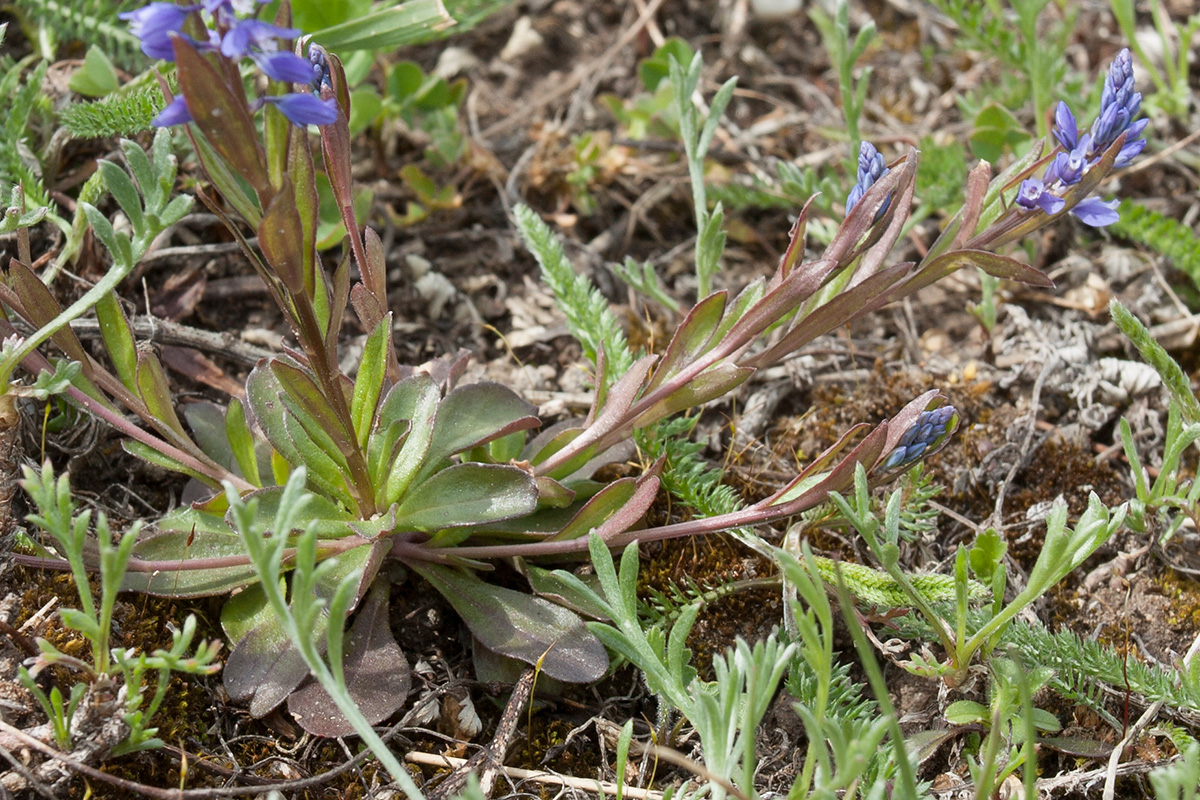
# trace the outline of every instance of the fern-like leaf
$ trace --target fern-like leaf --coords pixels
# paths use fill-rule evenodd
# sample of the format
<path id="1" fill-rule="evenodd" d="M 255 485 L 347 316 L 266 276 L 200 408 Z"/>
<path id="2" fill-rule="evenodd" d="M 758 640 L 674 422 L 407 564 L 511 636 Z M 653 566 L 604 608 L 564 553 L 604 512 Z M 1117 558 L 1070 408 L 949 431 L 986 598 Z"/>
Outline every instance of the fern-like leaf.
<path id="1" fill-rule="evenodd" d="M 154 118 L 167 104 L 157 84 L 139 79 L 98 101 L 72 103 L 60 112 L 60 122 L 76 138 L 128 137 L 149 129 Z M 173 72 L 169 81 L 175 90 L 175 82 Z M 145 75 L 154 75 L 152 70 Z"/>
<path id="2" fill-rule="evenodd" d="M 1188 275 L 1196 286 L 1200 288 L 1200 235 L 1176 219 L 1166 216 L 1129 200 L 1123 200 L 1118 208 L 1119 220 L 1109 228 L 1112 232 L 1143 245 L 1170 259 L 1178 269 Z"/>
<path id="3" fill-rule="evenodd" d="M 588 359 L 594 364 L 601 349 L 605 355 L 608 374 L 614 378 L 623 375 L 633 363 L 633 356 L 625 336 L 607 301 L 586 276 L 576 273 L 566 255 L 560 242 L 545 222 L 529 207 L 519 204 L 514 210 L 517 223 L 526 245 L 541 266 L 543 278 L 554 294 L 559 307 L 565 314 L 570 332 L 581 344 Z"/>

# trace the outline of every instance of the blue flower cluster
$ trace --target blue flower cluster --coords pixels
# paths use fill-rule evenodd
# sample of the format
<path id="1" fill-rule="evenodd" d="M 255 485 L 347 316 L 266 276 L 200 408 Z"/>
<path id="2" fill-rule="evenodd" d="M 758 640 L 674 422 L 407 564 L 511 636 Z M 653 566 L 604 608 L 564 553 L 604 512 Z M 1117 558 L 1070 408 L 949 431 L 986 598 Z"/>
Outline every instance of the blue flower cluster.
<path id="1" fill-rule="evenodd" d="M 182 37 L 198 49 L 215 52 L 236 62 L 248 57 L 270 78 L 277 81 L 312 85 L 321 79 L 320 66 L 286 49 L 280 49 L 278 41 L 294 39 L 301 34 L 300 30 L 281 27 L 255 19 L 244 19 L 238 16 L 252 13 L 258 4 L 268 0 L 205 0 L 201 3 L 180 6 L 169 2 L 154 2 L 138 10 L 123 13 L 119 16 L 130 21 L 131 32 L 140 39 L 142 52 L 151 57 L 175 61 L 172 36 Z M 296 125 L 325 125 L 337 120 L 337 108 L 333 99 L 323 100 L 309 91 L 261 98 L 253 105 L 273 104 Z M 187 123 L 193 119 L 184 98 L 180 94 L 152 121 L 155 126 L 163 127 Z M 189 15 L 201 11 L 208 15 L 216 29 L 207 29 L 207 41 L 198 41 L 181 31 Z"/>
<path id="2" fill-rule="evenodd" d="M 954 406 L 946 405 L 933 410 L 922 412 L 912 426 L 904 433 L 899 442 L 879 467 L 883 470 L 890 470 L 908 465 L 919 458 L 945 434 L 956 413 Z"/>
<path id="3" fill-rule="evenodd" d="M 848 215 L 871 186 L 890 171 L 887 167 L 884 158 L 870 142 L 863 141 L 860 146 L 856 184 L 849 192 L 845 201 L 845 214 Z M 889 197 L 877 212 L 876 220 L 885 213 L 890 203 Z"/>
<path id="4" fill-rule="evenodd" d="M 1102 93 L 1100 113 L 1088 133 L 1081 133 L 1077 126 L 1076 118 L 1066 102 L 1060 102 L 1056 110 L 1053 134 L 1063 150 L 1057 154 L 1042 179 L 1030 178 L 1021 183 L 1016 200 L 1018 206 L 1027 210 L 1039 209 L 1048 214 L 1058 213 L 1066 203 L 1058 193 L 1079 182 L 1085 172 L 1100 159 L 1123 133 L 1126 138 L 1114 164 L 1116 168 L 1126 166 L 1145 148 L 1146 140 L 1140 137 L 1148 123 L 1148 119 L 1134 120 L 1140 110 L 1142 95 L 1136 91 L 1130 52 L 1124 48 L 1111 64 Z M 1105 201 L 1092 197 L 1080 201 L 1070 212 L 1089 226 L 1100 227 L 1117 222 L 1117 200 Z"/>

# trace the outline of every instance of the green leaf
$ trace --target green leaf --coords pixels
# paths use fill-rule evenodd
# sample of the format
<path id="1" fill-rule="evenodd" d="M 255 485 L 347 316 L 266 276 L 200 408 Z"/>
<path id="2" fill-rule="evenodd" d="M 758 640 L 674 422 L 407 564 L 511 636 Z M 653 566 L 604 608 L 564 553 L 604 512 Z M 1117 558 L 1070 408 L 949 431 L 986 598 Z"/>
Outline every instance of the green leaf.
<path id="1" fill-rule="evenodd" d="M 351 405 L 351 416 L 359 447 L 365 451 L 373 426 L 376 409 L 386 375 L 387 369 L 392 316 L 389 311 L 371 333 L 366 342 L 355 381 Z"/>
<path id="2" fill-rule="evenodd" d="M 694 56 L 694 50 L 684 39 L 672 36 L 668 38 L 657 48 L 650 58 L 643 60 L 638 67 L 638 74 L 644 89 L 649 92 L 655 92 L 662 81 L 669 77 L 669 59 L 673 56 L 679 64 L 690 64 Z"/>
<path id="3" fill-rule="evenodd" d="M 305 507 L 303 524 L 312 527 L 318 540 L 343 538 L 354 533 L 347 523 L 356 519 L 342 507 L 328 498 L 314 494 Z M 279 512 L 284 490 L 284 486 L 271 486 L 247 494 L 243 497 L 248 501 L 252 498 L 257 500 L 255 518 L 268 532 L 279 533 L 272 530 L 274 521 Z M 234 519 L 227 513 L 226 522 L 232 530 L 234 524 Z M 290 536 L 294 534 L 299 535 L 300 530 L 286 532 Z"/>
<path id="4" fill-rule="evenodd" d="M 1118 327 L 1136 347 L 1143 358 L 1161 377 L 1172 398 L 1178 405 L 1186 422 L 1191 425 L 1200 422 L 1200 404 L 1191 389 L 1190 381 L 1178 363 L 1153 338 L 1145 326 L 1118 300 L 1114 298 L 1109 305 L 1110 314 Z"/>
<path id="5" fill-rule="evenodd" d="M 391 8 L 386 8 L 352 18 L 340 24 L 315 31 L 312 36 L 315 42 L 329 49 L 345 53 L 357 50 L 374 49 L 395 50 L 403 46 L 433 40 L 455 24 L 440 0 L 409 0 Z"/>
<path id="6" fill-rule="evenodd" d="M 221 517 L 184 508 L 169 514 L 157 523 L 156 530 L 140 535 L 134 547 L 133 558 L 121 584 L 122 591 L 137 591 L 161 596 L 192 597 L 222 594 L 257 582 L 254 569 L 249 563 L 240 535 L 229 528 Z M 212 558 L 245 562 L 197 569 L 188 568 L 185 562 Z M 146 562 L 180 562 L 176 569 L 163 564 L 152 569 L 145 569 Z"/>
<path id="7" fill-rule="evenodd" d="M 71 77 L 68 86 L 73 92 L 90 97 L 103 97 L 119 87 L 118 75 L 111 61 L 100 47 L 93 45 L 88 48 L 82 65 Z"/>
<path id="8" fill-rule="evenodd" d="M 388 507 L 403 496 L 420 470 L 430 446 L 440 395 L 436 385 L 427 373 L 417 373 L 394 386 L 387 394 L 377 417 L 377 433 L 384 432 L 388 437 L 372 437 L 372 447 L 377 438 L 383 440 L 401 433 L 391 423 L 398 421 L 410 421 L 409 432 L 377 492 L 377 506 Z M 381 452 L 391 453 L 391 446 Z"/>
<path id="9" fill-rule="evenodd" d="M 529 473 L 517 467 L 466 463 L 451 466 L 436 473 L 409 492 L 397 511 L 396 526 L 408 529 L 434 531 L 456 526 L 489 523 L 532 513 L 537 507 L 537 490 L 535 481 Z"/>
<path id="10" fill-rule="evenodd" d="M 102 296 L 96 306 L 96 313 L 105 347 L 114 364 L 118 377 L 125 386 L 132 391 L 136 391 L 137 381 L 137 349 L 132 330 L 121 306 L 117 292 L 110 292 Z"/>
<path id="11" fill-rule="evenodd" d="M 534 407 L 506 386 L 490 382 L 481 382 L 458 387 L 449 393 L 438 408 L 431 442 L 420 477 L 427 477 L 446 458 L 519 430 L 526 430 L 541 425 Z"/>
<path id="12" fill-rule="evenodd" d="M 282 186 L 271 201 L 258 227 L 259 244 L 265 258 L 290 292 L 296 296 L 305 292 L 304 269 L 304 259 L 305 241 L 300 216 L 297 208 L 295 188 L 290 178 L 285 176 Z"/>
<path id="13" fill-rule="evenodd" d="M 987 707 L 977 702 L 966 700 L 961 700 L 951 703 L 947 708 L 945 714 L 947 721 L 954 725 L 962 725 L 977 724 L 989 718 L 990 714 Z"/>
<path id="14" fill-rule="evenodd" d="M 126 172 L 117 165 L 107 160 L 99 160 L 97 166 L 106 187 L 116 200 L 130 222 L 136 235 L 141 237 L 146 230 L 146 220 L 143 213 L 142 200 L 132 180 Z"/>
<path id="15" fill-rule="evenodd" d="M 550 677 L 570 683 L 590 683 L 603 676 L 608 666 L 608 657 L 599 639 L 585 627 L 575 614 L 546 600 L 485 583 L 472 573 L 464 573 L 439 565 L 413 562 L 411 567 L 434 586 L 456 610 L 476 638 L 490 650 L 540 667 Z"/>
<path id="16" fill-rule="evenodd" d="M 241 473 L 249 482 L 257 486 L 262 486 L 261 474 L 255 438 L 248 425 L 243 404 L 238 398 L 232 397 L 225 413 L 224 424 L 226 441 Z"/>
<path id="17" fill-rule="evenodd" d="M 164 368 L 158 358 L 149 351 L 140 351 L 138 355 L 137 380 L 138 392 L 158 427 L 173 431 L 185 440 L 187 436 L 179 419 L 175 412 L 173 398 Z"/>

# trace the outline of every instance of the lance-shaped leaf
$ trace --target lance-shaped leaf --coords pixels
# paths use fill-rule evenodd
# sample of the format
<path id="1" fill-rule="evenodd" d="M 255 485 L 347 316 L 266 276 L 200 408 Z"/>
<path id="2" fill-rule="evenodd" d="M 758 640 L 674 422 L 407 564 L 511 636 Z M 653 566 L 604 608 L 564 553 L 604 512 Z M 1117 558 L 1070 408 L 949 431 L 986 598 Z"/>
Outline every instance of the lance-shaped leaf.
<path id="1" fill-rule="evenodd" d="M 369 446 L 376 447 L 376 438 L 380 439 L 377 452 L 389 453 L 393 450 L 392 437 L 398 437 L 407 429 L 407 434 L 383 481 L 377 481 L 377 506 L 388 507 L 405 494 L 420 470 L 429 450 L 440 397 L 439 389 L 427 373 L 416 373 L 392 387 L 381 406 L 377 418 L 377 431 Z M 369 462 L 387 463 L 369 456 Z M 408 423 L 408 428 L 396 423 Z"/>
<path id="2" fill-rule="evenodd" d="M 269 464 L 260 464 L 259 442 L 250 429 L 242 402 L 237 397 L 231 398 L 224 417 L 224 425 L 226 440 L 242 475 L 251 483 L 258 486 L 264 485 L 260 475 L 269 470 Z"/>
<path id="3" fill-rule="evenodd" d="M 103 296 L 95 307 L 98 321 L 105 348 L 115 366 L 118 377 L 125 386 L 131 390 L 135 390 L 137 370 L 137 349 L 132 330 L 121 306 L 119 297 L 116 291 Z"/>
<path id="4" fill-rule="evenodd" d="M 741 362 L 746 365 L 760 368 L 779 363 L 788 355 L 822 335 L 870 311 L 881 307 L 890 299 L 886 294 L 887 290 L 902 280 L 913 269 L 911 262 L 891 266 L 867 278 L 853 287 L 844 290 L 794 323 L 793 327 L 778 341 L 766 349 Z"/>
<path id="5" fill-rule="evenodd" d="M 137 383 L 139 394 L 156 423 L 155 427 L 162 431 L 171 431 L 177 434 L 175 439 L 187 444 L 187 449 L 199 453 L 198 448 L 188 440 L 182 425 L 175 412 L 173 398 L 164 368 L 158 358 L 151 352 L 144 350 L 138 353 Z"/>
<path id="6" fill-rule="evenodd" d="M 638 478 L 622 478 L 610 484 L 590 499 L 579 511 L 572 520 L 549 540 L 562 540 L 578 538 L 594 532 L 603 539 L 629 529 L 639 522 L 653 503 L 659 487 L 656 464 L 655 470 Z"/>
<path id="7" fill-rule="evenodd" d="M 318 539 L 338 539 L 353 535 L 354 531 L 348 525 L 356 519 L 340 505 L 325 497 L 314 494 L 305 507 L 304 524 L 312 526 Z M 281 533 L 272 529 L 284 491 L 284 486 L 270 486 L 242 496 L 248 501 L 252 498 L 257 500 L 255 519 L 264 526 L 263 529 L 275 534 Z M 225 519 L 231 530 L 234 529 L 234 520 L 228 513 Z M 301 533 L 301 530 L 281 532 L 289 536 Z"/>
<path id="8" fill-rule="evenodd" d="M 800 304 L 817 292 L 839 264 L 832 259 L 824 258 L 818 261 L 806 263 L 793 270 L 782 283 L 769 289 L 762 297 L 744 312 L 721 338 L 726 345 L 720 349 L 731 355 L 747 347 L 771 326 L 793 313 Z"/>
<path id="9" fill-rule="evenodd" d="M 348 430 L 311 373 L 300 367 L 281 359 L 272 359 L 271 369 L 282 388 L 285 398 L 291 401 L 315 422 L 333 445 L 334 451 L 330 455 L 339 455 L 344 460 L 355 448 L 355 438 L 353 432 Z"/>
<path id="10" fill-rule="evenodd" d="M 529 473 L 517 467 L 466 463 L 451 466 L 436 473 L 416 486 L 407 495 L 397 510 L 395 525 L 398 529 L 433 531 L 465 525 L 483 524 L 526 515 L 536 510 L 538 498 L 536 482 Z"/>
<path id="11" fill-rule="evenodd" d="M 221 73 L 182 36 L 171 36 L 176 59 L 179 84 L 195 123 L 211 146 L 232 168 L 234 172 L 249 182 L 261 198 L 270 198 L 271 192 L 265 158 L 259 143 L 255 125 L 244 96 L 231 90 L 226 84 Z"/>
<path id="12" fill-rule="evenodd" d="M 286 699 L 309 675 L 309 670 L 298 650 L 287 636 L 278 620 L 272 616 L 257 625 L 236 644 L 227 659 L 223 673 L 223 684 L 230 697 L 239 703 L 249 701 L 249 712 L 256 717 L 264 716 Z M 315 587 L 318 596 L 329 600 L 344 576 L 362 572 L 369 558 L 372 547 L 364 546 L 334 556 L 334 566 L 322 571 Z M 319 652 L 325 652 L 325 632 L 329 622 L 328 611 L 323 609 L 314 619 L 314 625 L 307 632 L 311 634 Z"/>
<path id="13" fill-rule="evenodd" d="M 662 384 L 664 380 L 679 371 L 708 349 L 713 336 L 724 315 L 727 293 L 721 290 L 698 302 L 688 313 L 677 329 L 644 391 L 650 393 Z"/>
<path id="14" fill-rule="evenodd" d="M 376 409 L 386 375 L 388 360 L 388 345 L 391 334 L 391 316 L 390 311 L 372 331 L 365 344 L 358 372 L 355 378 L 351 407 L 351 416 L 359 448 L 366 451 L 369 436 L 373 427 Z"/>
<path id="15" fill-rule="evenodd" d="M 388 582 L 380 580 L 374 583 L 357 615 L 347 638 L 343 667 L 345 686 L 356 705 L 370 724 L 378 724 L 404 706 L 411 686 L 410 667 L 392 634 L 388 615 Z M 288 697 L 288 710 L 305 730 L 317 736 L 332 737 L 351 735 L 356 731 L 338 710 L 332 699 L 318 682 L 310 680 Z"/>
<path id="16" fill-rule="evenodd" d="M 981 250 L 964 249 L 951 251 L 928 261 L 888 299 L 894 300 L 909 295 L 965 267 L 976 267 L 995 277 L 1050 288 L 1054 286 L 1053 281 L 1043 272 L 1009 257 Z"/>
<path id="17" fill-rule="evenodd" d="M 15 306 L 28 321 L 38 328 L 46 326 L 62 314 L 63 309 L 50 291 L 32 269 L 18 259 L 11 258 L 7 274 L 17 301 Z M 51 337 L 51 341 L 64 351 L 67 357 L 84 365 L 85 374 L 91 370 L 91 360 L 81 342 L 69 326 L 64 324 Z"/>
<path id="18" fill-rule="evenodd" d="M 608 666 L 608 658 L 603 646 L 574 613 L 543 599 L 484 583 L 473 573 L 464 573 L 440 565 L 416 562 L 410 565 L 437 589 L 457 611 L 473 634 L 485 647 L 503 655 L 536 665 L 550 677 L 570 683 L 591 683 L 603 676 Z"/>
<path id="19" fill-rule="evenodd" d="M 638 359 L 624 376 L 610 386 L 602 408 L 597 411 L 598 402 L 594 403 L 588 418 L 595 419 L 576 435 L 568 430 L 553 439 L 532 458 L 531 462 L 538 467 L 538 474 L 562 479 L 574 473 L 590 461 L 597 451 L 597 442 L 621 426 L 628 426 L 628 412 L 639 394 L 656 357 L 649 355 Z M 570 455 L 564 456 L 564 450 Z"/>
<path id="20" fill-rule="evenodd" d="M 270 202 L 257 229 L 260 246 L 267 261 L 291 294 L 297 296 L 305 294 L 305 251 L 304 230 L 296 202 L 296 193 L 290 177 L 284 176 L 283 185 Z"/>
<path id="21" fill-rule="evenodd" d="M 816 198 L 814 194 L 805 204 L 798 215 L 789 233 L 789 245 L 781 259 L 775 275 L 772 280 L 772 285 L 777 285 L 787 278 L 796 264 L 804 254 L 806 239 L 807 213 L 809 208 Z"/>
<path id="22" fill-rule="evenodd" d="M 882 234 L 883 226 L 889 224 L 898 211 L 898 205 L 891 195 L 899 186 L 912 183 L 915 178 L 915 150 L 910 150 L 903 167 L 892 169 L 871 186 L 846 217 L 822 257 L 839 265 L 848 264 L 864 250 L 874 244 Z M 876 220 L 876 215 L 886 202 L 889 206 L 880 219 Z"/>
<path id="23" fill-rule="evenodd" d="M 756 370 L 752 367 L 723 362 L 711 367 L 681 386 L 663 399 L 637 416 L 635 426 L 644 427 L 680 411 L 698 406 L 727 394 L 746 380 Z"/>

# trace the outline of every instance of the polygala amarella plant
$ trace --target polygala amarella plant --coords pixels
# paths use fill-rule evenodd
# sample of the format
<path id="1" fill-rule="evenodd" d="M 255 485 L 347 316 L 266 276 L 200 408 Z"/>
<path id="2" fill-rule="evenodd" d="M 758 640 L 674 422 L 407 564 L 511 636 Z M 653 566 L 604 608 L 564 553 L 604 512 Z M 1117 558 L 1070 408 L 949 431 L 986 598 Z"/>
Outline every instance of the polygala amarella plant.
<path id="1" fill-rule="evenodd" d="M 516 658 L 561 681 L 587 682 L 603 676 L 609 662 L 604 648 L 574 611 L 543 597 L 487 583 L 490 559 L 533 560 L 587 552 L 590 533 L 615 550 L 631 543 L 762 525 L 786 519 L 852 487 L 859 464 L 879 484 L 936 450 L 956 428 L 957 414 L 933 391 L 916 398 L 891 420 L 856 426 L 774 495 L 730 514 L 638 529 L 659 488 L 659 463 L 638 477 L 596 479 L 600 466 L 629 459 L 634 432 L 732 392 L 758 369 L 778 363 L 816 338 L 970 265 L 1002 278 L 1050 287 L 1044 274 L 995 251 L 1073 210 L 1092 225 L 1108 218 L 1088 196 L 1117 163 L 1132 155 L 1140 128 L 1127 78 L 1113 77 L 1114 95 L 1093 132 L 1079 137 L 1069 113 L 1060 112 L 1056 129 L 1061 147 L 1043 157 L 1039 146 L 992 181 L 986 162 L 971 170 L 963 206 L 921 262 L 885 263 L 910 214 L 918 154 L 914 149 L 888 166 L 871 145 L 862 144 L 858 181 L 837 234 L 819 258 L 804 262 L 806 209 L 801 209 L 779 266 L 735 296 L 715 291 L 687 311 L 666 349 L 613 369 L 613 353 L 597 353 L 594 400 L 587 417 L 542 427 L 533 407 L 509 388 L 495 383 L 461 384 L 465 361 L 461 356 L 416 369 L 396 362 L 381 239 L 354 218 L 351 189 L 348 88 L 339 58 L 299 39 L 284 2 L 273 24 L 253 18 L 262 9 L 256 3 L 209 0 L 191 5 L 154 3 L 129 16 L 147 54 L 175 61 L 180 87 L 157 122 L 183 126 L 210 187 L 197 195 L 233 234 L 289 326 L 293 344 L 252 369 L 242 402 L 188 404 L 178 416 L 162 366 L 152 353 L 136 346 L 130 324 L 112 291 L 96 306 L 111 366 L 100 364 L 64 329 L 53 340 L 83 368 L 66 395 L 121 428 L 131 453 L 187 474 L 208 489 L 203 500 L 154 520 L 137 542 L 124 588 L 176 597 L 233 593 L 221 616 L 233 649 L 223 671 L 226 689 L 259 717 L 283 702 L 308 730 L 327 736 L 350 732 L 268 609 L 240 535 L 231 525 L 223 483 L 248 500 L 268 531 L 289 474 L 303 466 L 312 497 L 302 524 L 316 529 L 321 569 L 312 590 L 327 600 L 346 576 L 357 576 L 344 658 L 346 686 L 371 722 L 383 720 L 404 703 L 410 672 L 387 623 L 388 561 L 397 559 L 443 594 L 473 633 L 477 662 L 493 668 Z M 316 252 L 318 171 L 309 145 L 311 125 L 319 127 L 323 167 L 349 233 L 342 262 L 327 272 Z M 57 315 L 57 305 L 25 265 L 17 265 L 0 298 L 16 314 L 40 325 Z M 339 370 L 339 349 L 349 304 L 368 338 L 353 378 Z M 241 71 L 247 58 L 266 75 L 264 93 L 248 98 Z M 129 162 L 142 194 L 154 182 L 131 152 Z M 522 228 L 550 233 L 528 208 L 517 209 Z M 22 362 L 34 375 L 54 365 L 35 351 Z M 315 617 L 313 637 L 346 620 Z M 120 406 L 142 419 L 142 427 L 125 421 Z M 301 527 L 268 534 L 297 539 Z"/>

